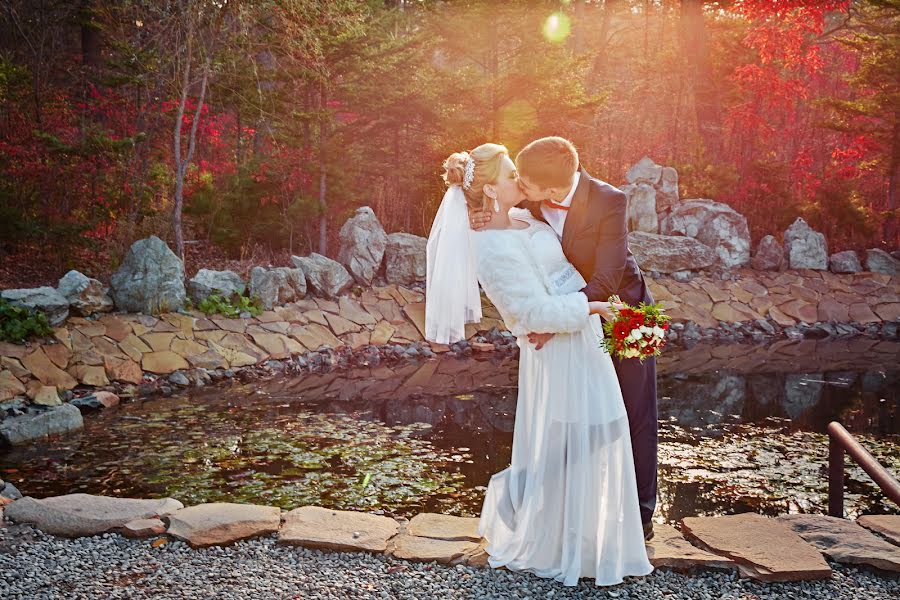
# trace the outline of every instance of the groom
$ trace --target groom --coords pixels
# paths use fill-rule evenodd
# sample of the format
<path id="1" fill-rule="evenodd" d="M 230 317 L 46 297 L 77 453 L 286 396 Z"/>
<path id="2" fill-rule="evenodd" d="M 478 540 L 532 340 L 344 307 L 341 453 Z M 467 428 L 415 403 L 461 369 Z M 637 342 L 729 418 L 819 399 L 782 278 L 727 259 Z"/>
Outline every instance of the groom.
<path id="1" fill-rule="evenodd" d="M 579 164 L 578 154 L 572 143 L 562 137 L 546 137 L 530 142 L 516 157 L 520 186 L 527 199 L 519 206 L 529 209 L 536 218 L 549 224 L 560 238 L 565 255 L 588 283 L 583 290 L 589 301 L 605 301 L 615 294 L 626 304 L 653 303 L 652 298 L 638 266 L 627 245 L 627 198 L 622 191 L 589 175 Z M 618 376 L 629 421 L 641 516 L 646 540 L 653 536 L 652 517 L 656 504 L 657 482 L 657 399 L 655 358 L 650 357 L 641 362 L 637 359 L 612 359 Z M 479 229 L 490 219 L 490 212 L 474 212 L 470 214 L 472 228 Z M 539 349 L 553 334 L 534 332 L 528 338 Z"/>

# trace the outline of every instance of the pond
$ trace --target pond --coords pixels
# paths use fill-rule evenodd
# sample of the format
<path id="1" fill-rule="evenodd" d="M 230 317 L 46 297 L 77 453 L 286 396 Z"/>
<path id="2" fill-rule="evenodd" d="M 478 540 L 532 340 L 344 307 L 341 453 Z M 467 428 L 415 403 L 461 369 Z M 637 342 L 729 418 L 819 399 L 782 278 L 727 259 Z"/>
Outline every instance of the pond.
<path id="1" fill-rule="evenodd" d="M 172 496 L 187 504 L 214 501 L 255 502 L 290 508 L 307 504 L 408 516 L 426 510 L 469 516 L 478 515 L 489 475 L 504 468 L 510 459 L 516 395 L 516 358 L 448 359 L 199 389 L 183 396 L 138 401 L 86 416 L 84 431 L 39 445 L 0 452 L 0 476 L 35 498 L 75 492 L 136 497 Z M 768 514 L 827 511 L 827 423 L 839 419 L 889 470 L 900 471 L 900 410 L 898 404 L 900 343 L 858 339 L 839 341 L 808 340 L 761 345 L 721 344 L 669 349 L 659 362 L 660 432 L 659 521 L 676 522 L 683 517 L 752 511 Z M 850 515 L 900 512 L 849 460 L 845 506 Z"/>

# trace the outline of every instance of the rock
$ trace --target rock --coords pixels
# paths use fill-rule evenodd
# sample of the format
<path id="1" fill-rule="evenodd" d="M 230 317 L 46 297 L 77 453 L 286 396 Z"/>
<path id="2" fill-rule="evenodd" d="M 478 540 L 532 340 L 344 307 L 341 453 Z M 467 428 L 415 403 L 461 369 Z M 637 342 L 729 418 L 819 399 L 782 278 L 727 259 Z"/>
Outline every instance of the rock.
<path id="1" fill-rule="evenodd" d="M 34 440 L 83 428 L 83 418 L 78 408 L 70 404 L 64 404 L 50 408 L 27 407 L 24 414 L 5 418 L 0 423 L 0 445 L 20 445 Z"/>
<path id="2" fill-rule="evenodd" d="M 756 253 L 751 261 L 751 268 L 758 270 L 781 271 L 785 266 L 784 247 L 771 235 L 766 235 L 761 240 L 757 248 Z"/>
<path id="3" fill-rule="evenodd" d="M 112 276 L 110 282 L 110 294 L 119 310 L 131 312 L 141 312 L 148 315 L 174 311 L 183 308 L 186 298 L 184 283 L 184 270 L 182 262 L 161 239 L 155 236 L 151 236 L 133 243 L 118 270 Z"/>
<path id="4" fill-rule="evenodd" d="M 176 371 L 171 373 L 168 377 L 168 381 L 174 385 L 181 387 L 187 387 L 190 385 L 190 381 L 185 374 L 181 371 Z"/>
<path id="5" fill-rule="evenodd" d="M 829 258 L 829 268 L 831 272 L 838 273 L 856 273 L 862 271 L 862 267 L 860 263 L 859 258 L 856 252 L 851 250 L 834 253 Z"/>
<path id="6" fill-rule="evenodd" d="M 628 200 L 627 219 L 629 231 L 642 231 L 652 233 L 657 233 L 659 227 L 656 202 L 656 192 L 652 185 L 644 183 L 627 185 L 623 188 Z"/>
<path id="7" fill-rule="evenodd" d="M 688 517 L 682 520 L 682 530 L 687 538 L 696 541 L 713 552 L 733 559 L 743 575 L 766 582 L 826 579 L 831 577 L 832 571 L 817 549 L 809 545 L 784 523 L 753 513 L 718 517 Z"/>
<path id="8" fill-rule="evenodd" d="M 666 567 L 677 569 L 687 569 L 695 567 L 718 568 L 735 568 L 735 562 L 729 558 L 711 553 L 696 547 L 686 540 L 673 526 L 665 524 L 654 524 L 654 536 L 647 544 L 648 559 L 655 568 Z"/>
<path id="9" fill-rule="evenodd" d="M 788 267 L 792 269 L 803 269 L 826 270 L 828 266 L 828 259 L 827 244 L 824 235 L 813 230 L 804 219 L 798 217 L 795 221 L 784 233 L 784 250 L 787 257 Z"/>
<path id="10" fill-rule="evenodd" d="M 387 517 L 359 512 L 331 510 L 313 506 L 305 506 L 290 511 L 286 514 L 284 523 L 278 535 L 278 543 L 298 545 L 314 548 L 322 548 L 341 551 L 359 551 L 384 552 L 387 548 L 387 542 L 399 531 L 399 524 L 394 520 Z"/>
<path id="11" fill-rule="evenodd" d="M 662 212 L 668 210 L 679 202 L 678 177 L 677 171 L 672 167 L 663 167 L 660 182 L 656 189 L 656 208 L 657 212 Z"/>
<path id="12" fill-rule="evenodd" d="M 160 374 L 168 374 L 178 370 L 191 368 L 184 358 L 169 350 L 163 351 L 153 352 L 147 353 L 142 357 L 141 366 L 144 371 Z"/>
<path id="13" fill-rule="evenodd" d="M 144 538 L 156 536 L 165 533 L 166 529 L 165 523 L 160 518 L 151 518 L 149 519 L 138 519 L 130 521 L 123 526 L 121 532 L 125 537 L 134 538 Z"/>
<path id="14" fill-rule="evenodd" d="M 118 381 L 135 384 L 141 384 L 143 373 L 139 364 L 133 360 L 129 359 L 119 359 L 114 357 L 104 356 L 103 358 L 104 368 L 109 379 L 113 381 Z"/>
<path id="15" fill-rule="evenodd" d="M 2 370 L 0 373 L 0 402 L 4 402 L 17 396 L 24 395 L 26 391 L 25 387 L 9 370 Z"/>
<path id="16" fill-rule="evenodd" d="M 628 244 L 640 267 L 646 271 L 656 271 L 662 273 L 671 273 L 676 271 L 697 270 L 707 268 L 716 262 L 717 256 L 714 250 L 694 238 L 679 236 L 668 236 L 642 232 L 630 232 L 628 236 Z"/>
<path id="17" fill-rule="evenodd" d="M 58 367 L 45 352 L 43 348 L 38 348 L 37 350 L 27 355 L 21 359 L 23 366 L 29 370 L 42 384 L 55 386 L 59 389 L 66 390 L 72 389 L 77 385 L 77 381 L 70 375 Z"/>
<path id="18" fill-rule="evenodd" d="M 663 172 L 663 168 L 648 157 L 645 156 L 641 159 L 626 172 L 626 179 L 630 184 L 645 183 L 655 186 L 660 181 Z"/>
<path id="19" fill-rule="evenodd" d="M 398 284 L 410 284 L 425 281 L 427 269 L 426 254 L 427 239 L 412 234 L 400 232 L 388 235 L 388 240 L 385 255 L 385 277 L 389 283 Z"/>
<path id="20" fill-rule="evenodd" d="M 263 306 L 268 310 L 272 310 L 274 307 L 296 301 L 305 297 L 307 290 L 305 271 L 299 268 L 279 267 L 268 270 L 258 266 L 251 269 L 250 290 L 251 294 L 259 297 Z"/>
<path id="21" fill-rule="evenodd" d="M 198 303 L 214 293 L 227 298 L 235 294 L 243 294 L 246 289 L 246 284 L 237 273 L 229 270 L 219 271 L 207 269 L 200 269 L 197 273 L 188 283 L 188 291 L 192 299 Z"/>
<path id="22" fill-rule="evenodd" d="M 0 481 L 0 498 L 4 499 L 4 501 L 0 502 L 0 506 L 8 503 L 5 501 L 14 501 L 22 498 L 23 497 L 20 491 L 12 483 Z M 1 514 L 0 518 L 2 518 Z M 0 527 L 2 527 L 1 523 Z"/>
<path id="23" fill-rule="evenodd" d="M 875 248 L 866 250 L 866 268 L 868 271 L 887 274 L 893 276 L 900 273 L 900 260 L 899 260 L 883 250 Z"/>
<path id="24" fill-rule="evenodd" d="M 475 518 L 451 516 L 438 513 L 419 513 L 411 519 L 408 525 L 409 535 L 421 537 L 455 541 L 470 541 L 479 542 L 482 538 L 477 532 L 479 519 Z"/>
<path id="25" fill-rule="evenodd" d="M 883 536 L 896 546 L 900 546 L 900 515 L 864 515 L 857 518 L 857 523 L 862 526 Z"/>
<path id="26" fill-rule="evenodd" d="M 312 253 L 305 257 L 292 256 L 291 260 L 294 265 L 303 270 L 312 293 L 327 298 L 336 298 L 353 284 L 353 279 L 345 267 L 338 262 L 320 254 Z"/>
<path id="27" fill-rule="evenodd" d="M 27 496 L 6 508 L 6 517 L 17 523 L 31 523 L 37 528 L 45 533 L 68 537 L 80 537 L 91 536 L 117 529 L 134 520 L 166 516 L 184 507 L 179 501 L 169 498 L 154 500 L 118 498 L 77 493 L 38 500 Z"/>
<path id="28" fill-rule="evenodd" d="M 109 312 L 113 310 L 114 304 L 112 299 L 101 282 L 95 279 L 89 278 L 76 270 L 71 270 L 59 280 L 57 291 L 66 298 L 72 310 L 78 315 L 85 316 L 99 312 Z"/>
<path id="29" fill-rule="evenodd" d="M 381 265 L 387 244 L 387 235 L 372 209 L 368 206 L 357 209 L 353 217 L 346 221 L 340 231 L 339 236 L 341 245 L 337 260 L 344 265 L 359 284 L 365 286 L 370 286 Z"/>
<path id="30" fill-rule="evenodd" d="M 727 205 L 710 200 L 697 199 L 680 202 L 663 221 L 660 227 L 660 233 L 667 235 L 681 235 L 696 239 L 714 250 L 721 264 L 727 268 L 741 267 L 750 261 L 750 236 L 746 218 Z"/>
<path id="31" fill-rule="evenodd" d="M 187 542 L 193 547 L 200 547 L 229 544 L 242 539 L 278 532 L 280 524 L 280 509 L 276 507 L 233 503 L 207 503 L 180 509 L 169 516 L 168 534 Z"/>
<path id="32" fill-rule="evenodd" d="M 815 546 L 830 559 L 840 563 L 866 565 L 889 571 L 900 572 L 900 548 L 878 537 L 852 521 L 830 516 L 793 514 L 778 516 L 778 520 L 784 522 L 805 540 Z"/>
<path id="33" fill-rule="evenodd" d="M 451 564 L 476 550 L 480 544 L 470 541 L 457 541 L 420 537 L 412 535 L 401 535 L 397 539 L 391 553 L 394 557 L 406 560 L 425 562 L 436 562 L 444 564 Z"/>
<path id="34" fill-rule="evenodd" d="M 12 304 L 37 310 L 45 314 L 51 326 L 59 326 L 65 321 L 69 314 L 69 301 L 54 288 L 46 286 L 35 288 L 9 289 L 0 292 L 0 296 Z"/>
<path id="35" fill-rule="evenodd" d="M 36 405 L 48 406 L 51 407 L 56 406 L 60 406 L 62 402 L 59 397 L 57 390 L 55 386 L 45 386 L 41 385 L 32 401 Z"/>

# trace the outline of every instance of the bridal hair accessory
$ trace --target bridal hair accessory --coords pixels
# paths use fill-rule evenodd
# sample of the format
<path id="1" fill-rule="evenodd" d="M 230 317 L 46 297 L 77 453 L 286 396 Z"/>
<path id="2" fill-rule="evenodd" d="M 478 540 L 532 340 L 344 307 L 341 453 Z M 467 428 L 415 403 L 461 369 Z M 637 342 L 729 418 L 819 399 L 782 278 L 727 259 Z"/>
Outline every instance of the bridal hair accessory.
<path id="1" fill-rule="evenodd" d="M 474 179 L 475 161 L 469 156 L 466 161 L 464 174 L 462 188 L 468 190 L 472 183 Z"/>
<path id="2" fill-rule="evenodd" d="M 465 339 L 465 327 L 467 323 L 479 322 L 482 318 L 481 299 L 476 274 L 475 248 L 468 217 L 468 208 L 463 188 L 458 185 L 451 185 L 447 190 L 435 217 L 426 246 L 426 281 L 425 338 L 431 342 L 449 344 Z M 475 164 L 470 160 L 466 168 L 468 178 L 469 164 Z"/>

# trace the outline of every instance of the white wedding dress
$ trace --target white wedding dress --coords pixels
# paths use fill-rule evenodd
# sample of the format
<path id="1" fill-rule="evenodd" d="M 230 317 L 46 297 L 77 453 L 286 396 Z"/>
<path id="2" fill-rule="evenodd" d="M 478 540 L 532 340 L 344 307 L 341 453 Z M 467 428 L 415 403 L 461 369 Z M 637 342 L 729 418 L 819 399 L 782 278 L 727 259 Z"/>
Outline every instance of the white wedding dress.
<path id="1" fill-rule="evenodd" d="M 593 577 L 598 585 L 615 585 L 626 576 L 641 576 L 652 572 L 644 544 L 627 417 L 617 377 L 609 355 L 600 347 L 603 334 L 599 316 L 589 316 L 586 297 L 579 292 L 586 282 L 566 259 L 557 236 L 549 226 L 533 218 L 527 210 L 512 209 L 510 217 L 530 223 L 524 230 L 485 230 L 474 233 L 478 280 L 518 341 L 520 356 L 517 403 L 511 465 L 491 477 L 477 531 L 485 538 L 490 566 L 526 571 L 572 586 L 582 577 Z M 555 332 L 555 336 L 539 351 L 527 341 L 528 332 Z"/>

